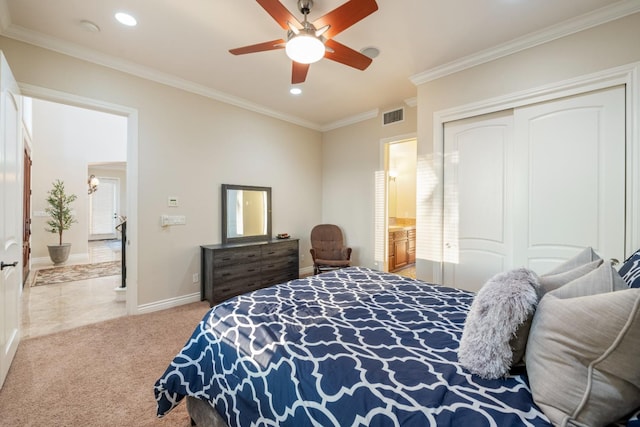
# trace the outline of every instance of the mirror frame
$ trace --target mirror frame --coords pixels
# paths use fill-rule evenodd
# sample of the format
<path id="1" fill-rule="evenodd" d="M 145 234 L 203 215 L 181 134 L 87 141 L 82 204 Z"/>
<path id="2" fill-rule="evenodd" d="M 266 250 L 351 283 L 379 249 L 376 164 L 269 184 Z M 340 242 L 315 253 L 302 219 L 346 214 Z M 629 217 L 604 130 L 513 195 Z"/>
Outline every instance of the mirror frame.
<path id="1" fill-rule="evenodd" d="M 247 186 L 243 185 L 223 184 L 221 186 L 222 210 L 222 244 L 241 243 L 268 241 L 272 239 L 272 220 L 271 197 L 271 187 Z M 234 190 L 262 191 L 266 192 L 267 210 L 267 230 L 266 234 L 237 237 L 228 237 L 228 217 L 229 219 L 227 199 L 229 191 Z"/>

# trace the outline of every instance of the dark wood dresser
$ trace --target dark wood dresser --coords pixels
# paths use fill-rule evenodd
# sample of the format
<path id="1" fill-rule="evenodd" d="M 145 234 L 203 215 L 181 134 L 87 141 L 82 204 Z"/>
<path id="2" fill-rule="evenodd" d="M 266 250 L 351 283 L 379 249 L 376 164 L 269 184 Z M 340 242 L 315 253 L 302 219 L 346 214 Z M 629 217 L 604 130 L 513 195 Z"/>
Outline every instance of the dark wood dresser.
<path id="1" fill-rule="evenodd" d="M 299 274 L 299 259 L 298 238 L 238 244 L 217 244 L 201 246 L 201 300 L 208 300 L 211 306 L 234 296 L 298 278 Z"/>

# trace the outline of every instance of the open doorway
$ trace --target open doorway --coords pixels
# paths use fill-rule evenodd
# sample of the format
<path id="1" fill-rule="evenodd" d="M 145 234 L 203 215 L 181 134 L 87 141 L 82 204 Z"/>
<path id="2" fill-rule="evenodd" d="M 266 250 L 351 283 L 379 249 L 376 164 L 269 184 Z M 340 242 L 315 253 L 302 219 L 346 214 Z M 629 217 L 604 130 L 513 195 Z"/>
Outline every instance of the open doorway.
<path id="1" fill-rule="evenodd" d="M 127 217 L 126 191 L 119 191 L 127 186 L 127 168 L 128 120 L 126 116 L 33 98 L 31 103 L 33 128 L 31 145 L 33 164 L 31 176 L 31 231 L 32 267 L 23 296 L 23 336 L 35 336 L 124 315 L 127 311 L 124 294 L 114 291 L 122 285 L 120 259 L 121 243 L 115 226 L 118 218 Z M 72 246 L 70 257 L 63 266 L 53 266 L 47 254 L 47 247 L 56 237 L 46 231 L 47 214 L 45 210 L 47 194 L 54 180 L 64 181 L 67 192 L 78 196 L 71 207 L 75 221 L 71 228 L 64 232 L 63 240 Z M 100 210 L 104 217 L 105 208 L 109 210 L 110 223 L 106 225 L 93 216 L 92 210 Z M 99 175 L 102 179 L 92 192 L 91 175 Z M 109 207 L 102 204 L 107 199 Z M 57 270 L 53 279 L 53 270 Z"/>
<path id="2" fill-rule="evenodd" d="M 388 178 L 387 193 L 387 218 L 388 242 L 387 249 L 388 271 L 415 278 L 416 244 L 416 187 L 417 157 L 417 139 L 409 139 L 391 142 L 387 144 L 387 174 Z"/>
<path id="3" fill-rule="evenodd" d="M 417 185 L 417 140 L 414 135 L 402 137 L 385 139 L 380 142 L 380 170 L 375 172 L 374 247 L 375 267 L 380 270 L 393 272 L 415 278 L 416 247 Z"/>

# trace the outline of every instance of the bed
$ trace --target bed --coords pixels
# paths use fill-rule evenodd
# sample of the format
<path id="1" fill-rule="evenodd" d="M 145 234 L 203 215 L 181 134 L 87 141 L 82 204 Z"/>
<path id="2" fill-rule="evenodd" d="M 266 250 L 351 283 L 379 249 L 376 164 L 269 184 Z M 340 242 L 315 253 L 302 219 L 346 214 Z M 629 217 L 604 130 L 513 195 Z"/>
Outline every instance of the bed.
<path id="1" fill-rule="evenodd" d="M 432 285 L 421 281 L 361 267 L 350 267 L 277 285 L 233 298 L 211 308 L 194 331 L 191 337 L 155 384 L 158 417 L 162 417 L 188 396 L 190 413 L 209 409 L 212 425 L 247 426 L 551 426 L 549 420 L 533 401 L 525 371 L 516 372 L 504 378 L 489 380 L 471 374 L 458 363 L 457 351 L 467 313 L 475 294 L 462 290 Z M 638 426 L 637 419 L 628 426 Z"/>

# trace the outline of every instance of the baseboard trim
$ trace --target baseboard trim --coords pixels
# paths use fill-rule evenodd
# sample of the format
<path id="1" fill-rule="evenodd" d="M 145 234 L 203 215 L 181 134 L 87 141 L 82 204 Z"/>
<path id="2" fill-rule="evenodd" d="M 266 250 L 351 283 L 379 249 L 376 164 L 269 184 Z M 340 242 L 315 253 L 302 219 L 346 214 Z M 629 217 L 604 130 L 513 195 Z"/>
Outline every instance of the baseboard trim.
<path id="1" fill-rule="evenodd" d="M 136 314 L 142 314 L 154 312 L 176 307 L 187 304 L 201 301 L 200 292 L 195 293 L 179 297 L 173 298 L 168 299 L 146 304 L 138 305 L 137 308 Z"/>
<path id="2" fill-rule="evenodd" d="M 314 271 L 313 266 L 308 266 L 310 267 L 306 267 L 299 269 L 299 277 L 306 277 L 312 275 L 313 275 Z"/>

